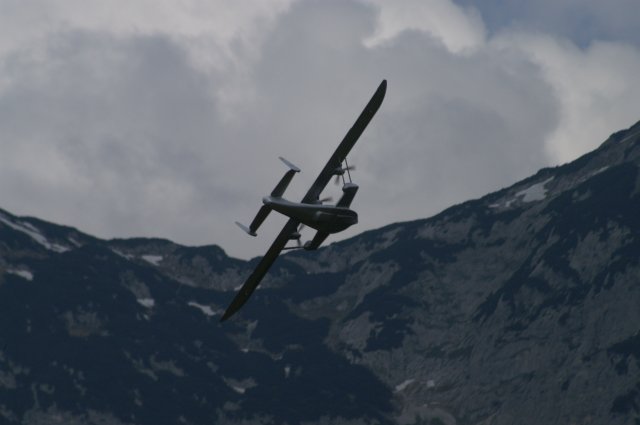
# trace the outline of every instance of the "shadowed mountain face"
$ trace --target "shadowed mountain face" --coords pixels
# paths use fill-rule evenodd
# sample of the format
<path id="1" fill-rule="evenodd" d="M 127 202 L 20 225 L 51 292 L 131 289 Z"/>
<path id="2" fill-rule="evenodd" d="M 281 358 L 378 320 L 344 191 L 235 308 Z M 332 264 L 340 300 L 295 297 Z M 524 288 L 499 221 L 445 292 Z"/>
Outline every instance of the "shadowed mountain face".
<path id="1" fill-rule="evenodd" d="M 430 219 L 390 225 L 314 252 L 291 252 L 278 260 L 263 283 L 237 317 L 221 325 L 218 318 L 255 263 L 229 258 L 218 246 L 184 247 L 162 239 L 99 240 L 70 228 L 0 211 L 0 423 L 15 424 L 318 424 L 493 424 L 638 423 L 640 419 L 640 126 L 613 135 L 597 150 L 565 166 L 549 169 L 499 192 L 453 207 Z"/>

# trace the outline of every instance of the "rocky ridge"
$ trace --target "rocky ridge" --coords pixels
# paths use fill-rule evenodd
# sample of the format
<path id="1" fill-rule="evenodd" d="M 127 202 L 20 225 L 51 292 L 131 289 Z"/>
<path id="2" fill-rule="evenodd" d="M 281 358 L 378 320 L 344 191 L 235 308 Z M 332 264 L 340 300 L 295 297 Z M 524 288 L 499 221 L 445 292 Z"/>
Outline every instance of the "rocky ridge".
<path id="1" fill-rule="evenodd" d="M 245 308 L 231 321 L 220 326 L 218 317 L 254 264 L 228 257 L 219 246 L 185 247 L 160 239 L 100 240 L 70 228 L 0 211 L 0 416 L 7 423 L 51 423 L 54 419 L 68 424 L 240 423 L 439 424 L 638 423 L 640 403 L 638 363 L 640 356 L 640 214 L 640 124 L 612 135 L 600 148 L 566 165 L 546 169 L 510 187 L 448 209 L 429 219 L 390 225 L 316 251 L 284 254 Z"/>

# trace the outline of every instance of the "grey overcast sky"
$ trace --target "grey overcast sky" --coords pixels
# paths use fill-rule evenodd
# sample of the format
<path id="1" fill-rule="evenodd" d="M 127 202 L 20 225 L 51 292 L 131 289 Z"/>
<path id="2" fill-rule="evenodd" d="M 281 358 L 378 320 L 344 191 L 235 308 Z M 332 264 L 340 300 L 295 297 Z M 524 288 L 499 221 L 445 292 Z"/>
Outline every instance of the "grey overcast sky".
<path id="1" fill-rule="evenodd" d="M 610 134 L 640 120 L 640 3 L 636 0 L 484 0 L 359 0 L 183 0 L 98 1 L 94 0 L 0 0 L 0 207 L 21 215 L 31 215 L 77 228 L 100 237 L 158 236 L 189 245 L 219 244 L 232 256 L 246 258 L 263 254 L 285 219 L 274 213 L 254 240 L 232 225 L 235 219 L 248 223 L 286 169 L 277 159 L 280 154 L 302 168 L 286 193 L 294 200 L 302 196 L 383 78 L 388 79 L 387 99 L 349 158 L 358 168 L 353 178 L 361 187 L 353 206 L 360 214 L 360 223 L 339 238 L 393 222 L 428 217 L 453 204 L 497 190 L 542 168 L 567 162 L 597 147 Z M 326 193 L 339 196 L 339 188 L 330 187 Z"/>

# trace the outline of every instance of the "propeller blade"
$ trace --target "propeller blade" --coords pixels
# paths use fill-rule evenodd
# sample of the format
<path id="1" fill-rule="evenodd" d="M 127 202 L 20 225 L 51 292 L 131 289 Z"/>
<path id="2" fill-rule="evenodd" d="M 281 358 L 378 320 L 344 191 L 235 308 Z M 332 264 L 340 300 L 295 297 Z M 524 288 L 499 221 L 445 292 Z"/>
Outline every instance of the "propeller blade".
<path id="1" fill-rule="evenodd" d="M 300 235 L 300 232 L 307 226 L 303 223 L 300 223 L 300 224 L 297 231 Z M 302 247 L 301 238 L 298 238 L 296 242 L 297 242 L 297 247 L 300 248 Z"/>
<path id="2" fill-rule="evenodd" d="M 353 165 L 347 165 L 346 167 L 342 167 L 338 168 L 335 172 L 336 178 L 335 176 L 334 183 L 335 185 L 339 185 L 341 176 L 342 177 L 344 181 L 344 173 L 346 172 L 355 171 L 357 166 Z"/>

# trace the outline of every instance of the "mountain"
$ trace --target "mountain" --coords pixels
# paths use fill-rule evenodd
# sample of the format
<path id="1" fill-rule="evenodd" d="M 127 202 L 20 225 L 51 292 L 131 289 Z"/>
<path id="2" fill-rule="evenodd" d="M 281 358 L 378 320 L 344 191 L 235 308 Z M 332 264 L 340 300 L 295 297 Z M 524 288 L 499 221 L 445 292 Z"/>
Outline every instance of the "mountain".
<path id="1" fill-rule="evenodd" d="M 280 258 L 247 305 L 231 320 L 219 325 L 218 318 L 256 262 L 230 258 L 218 246 L 186 247 L 161 239 L 102 240 L 70 228 L 0 211 L 0 423 L 15 424 L 407 424 L 493 424 L 640 423 L 640 123 L 613 135 L 596 150 L 567 165 L 546 169 L 508 188 L 450 208 L 429 219 L 394 224 L 330 245 L 316 252 L 291 252 Z"/>

